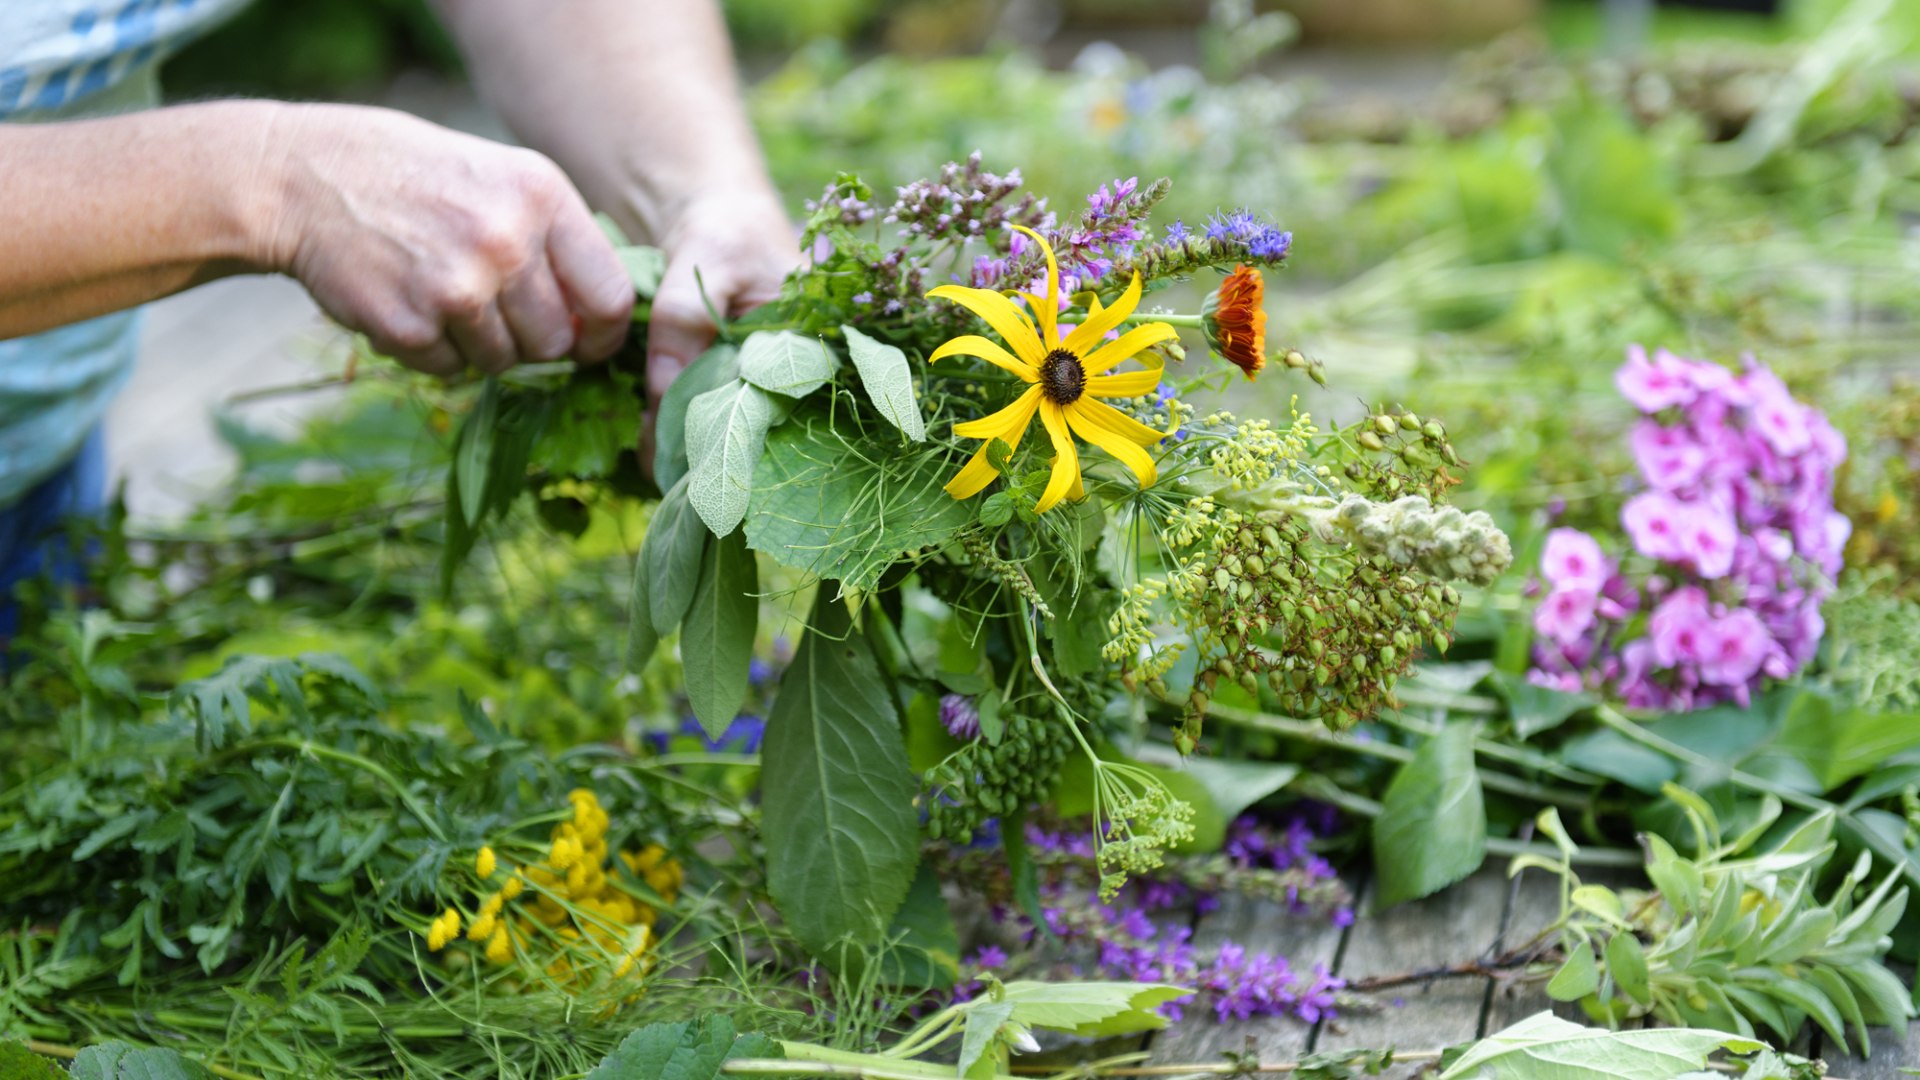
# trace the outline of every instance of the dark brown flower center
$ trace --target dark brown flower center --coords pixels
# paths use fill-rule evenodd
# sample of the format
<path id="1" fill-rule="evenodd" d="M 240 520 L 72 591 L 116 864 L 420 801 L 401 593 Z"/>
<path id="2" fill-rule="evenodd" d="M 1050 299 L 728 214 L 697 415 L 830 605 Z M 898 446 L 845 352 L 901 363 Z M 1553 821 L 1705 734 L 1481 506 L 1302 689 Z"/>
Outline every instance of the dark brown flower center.
<path id="1" fill-rule="evenodd" d="M 1039 382 L 1046 397 L 1057 405 L 1068 405 L 1079 399 L 1085 390 L 1087 378 L 1080 360 L 1072 351 L 1061 348 L 1049 352 L 1043 359 L 1039 367 Z"/>

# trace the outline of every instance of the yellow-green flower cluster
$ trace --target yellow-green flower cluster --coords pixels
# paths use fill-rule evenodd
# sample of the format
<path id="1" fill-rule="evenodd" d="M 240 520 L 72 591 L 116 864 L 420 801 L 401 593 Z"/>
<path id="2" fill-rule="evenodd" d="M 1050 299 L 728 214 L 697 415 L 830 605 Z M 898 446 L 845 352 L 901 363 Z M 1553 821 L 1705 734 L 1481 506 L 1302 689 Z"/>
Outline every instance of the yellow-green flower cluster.
<path id="1" fill-rule="evenodd" d="M 1237 423 L 1233 414 L 1222 411 L 1209 415 L 1200 422 L 1207 428 L 1233 426 L 1233 433 L 1208 450 L 1208 463 L 1238 491 L 1266 485 L 1278 473 L 1300 461 L 1307 452 L 1311 438 L 1317 433 L 1310 414 L 1299 412 L 1296 406 L 1291 409 L 1292 421 L 1286 430 L 1276 430 L 1269 420 L 1257 419 Z"/>
<path id="2" fill-rule="evenodd" d="M 616 855 L 627 871 L 661 901 L 673 903 L 684 881 L 683 868 L 658 845 L 613 853 L 607 841 L 610 818 L 592 791 L 578 788 L 568 795 L 572 817 L 553 827 L 544 860 L 520 868 L 502 863 L 492 847 L 481 847 L 472 865 L 479 882 L 491 887 L 504 872 L 506 879 L 483 895 L 467 926 L 466 939 L 481 946 L 483 957 L 498 966 L 531 959 L 556 979 L 572 979 L 609 963 L 616 979 L 643 967 L 657 913 L 651 905 L 636 898 L 611 861 Z M 461 914 L 450 907 L 428 926 L 428 948 L 436 952 L 460 938 Z M 531 888 L 532 899 L 515 904 Z"/>

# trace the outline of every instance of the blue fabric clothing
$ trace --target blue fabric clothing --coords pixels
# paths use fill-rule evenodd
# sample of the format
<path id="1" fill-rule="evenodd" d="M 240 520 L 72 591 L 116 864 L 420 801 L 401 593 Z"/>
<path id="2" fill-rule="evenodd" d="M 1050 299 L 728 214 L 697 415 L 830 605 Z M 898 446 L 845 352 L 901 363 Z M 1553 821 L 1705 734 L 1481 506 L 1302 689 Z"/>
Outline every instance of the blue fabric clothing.
<path id="1" fill-rule="evenodd" d="M 99 516 L 105 505 L 107 471 L 103 434 L 97 427 L 86 436 L 77 454 L 12 506 L 0 512 L 0 643 L 14 635 L 19 615 L 13 598 L 17 584 L 40 575 L 62 584 L 79 583 L 85 570 L 63 526 L 74 518 Z"/>
<path id="2" fill-rule="evenodd" d="M 244 5 L 247 0 L 0 0 L 0 122 L 41 122 L 132 111 L 159 103 L 157 67 L 169 52 Z M 27 338 L 0 341 L 0 520 L 8 514 L 6 508 L 42 485 L 72 459 L 104 417 L 111 400 L 129 377 L 135 354 L 138 320 L 136 312 L 123 312 Z"/>

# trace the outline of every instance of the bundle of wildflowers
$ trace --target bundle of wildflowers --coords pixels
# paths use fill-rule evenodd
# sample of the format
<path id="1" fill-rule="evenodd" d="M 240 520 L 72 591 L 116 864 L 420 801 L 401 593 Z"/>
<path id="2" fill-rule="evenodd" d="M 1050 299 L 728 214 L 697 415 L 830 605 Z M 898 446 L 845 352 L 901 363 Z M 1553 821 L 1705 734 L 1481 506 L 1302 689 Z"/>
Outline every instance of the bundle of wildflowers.
<path id="1" fill-rule="evenodd" d="M 1068 763 L 1083 763 L 1098 892 L 1110 897 L 1192 836 L 1195 811 L 1156 771 L 1114 750 L 1134 698 L 1155 735 L 1191 753 L 1208 703 L 1224 680 L 1300 714 L 1346 726 L 1382 707 L 1420 650 L 1448 644 L 1459 582 L 1485 583 L 1510 561 L 1505 538 L 1488 520 L 1443 506 L 1462 464 L 1440 423 L 1386 403 L 1352 426 L 1326 430 L 1297 410 L 1279 422 L 1196 410 L 1186 394 L 1269 372 L 1326 378 L 1317 361 L 1269 342 L 1265 277 L 1290 259 L 1292 234 L 1244 208 L 1193 225 L 1150 221 L 1170 181 L 1105 183 L 1069 213 L 1024 190 L 1019 171 L 989 172 L 977 155 L 884 196 L 842 174 L 810 205 L 802 243 L 811 256 L 774 302 L 733 323 L 665 392 L 654 433 L 653 478 L 661 491 L 633 578 L 631 664 L 638 668 L 677 633 L 690 710 L 709 740 L 764 704 L 748 676 L 763 603 L 812 594 L 806 628 L 772 695 L 759 748 L 770 894 L 801 942 L 822 957 L 851 942 L 880 943 L 913 882 L 924 838 L 965 844 L 1056 796 Z M 617 364 L 550 383 L 490 384 L 459 438 L 448 533 L 464 536 L 514 495 L 498 478 L 524 468 L 537 491 L 619 481 L 619 470 L 567 468 L 555 440 L 581 441 L 582 386 L 640 387 L 636 373 Z M 648 295 L 658 263 L 633 251 L 637 289 Z M 1149 300 L 1161 289 L 1190 298 L 1185 312 Z"/>
<path id="2" fill-rule="evenodd" d="M 1846 443 L 1817 409 L 1795 400 L 1777 375 L 1750 357 L 1738 374 L 1718 364 L 1635 347 L 1615 376 L 1617 388 L 1642 413 L 1630 436 L 1640 487 L 1622 507 L 1620 555 L 1610 557 L 1598 538 L 1575 529 L 1555 529 L 1547 539 L 1540 568 L 1546 591 L 1536 608 L 1533 681 L 1560 689 L 1604 688 L 1635 706 L 1683 711 L 1728 701 L 1746 704 L 1765 679 L 1787 679 L 1814 658 L 1824 629 L 1820 606 L 1832 592 L 1851 526 L 1833 507 L 1834 474 L 1846 457 Z"/>

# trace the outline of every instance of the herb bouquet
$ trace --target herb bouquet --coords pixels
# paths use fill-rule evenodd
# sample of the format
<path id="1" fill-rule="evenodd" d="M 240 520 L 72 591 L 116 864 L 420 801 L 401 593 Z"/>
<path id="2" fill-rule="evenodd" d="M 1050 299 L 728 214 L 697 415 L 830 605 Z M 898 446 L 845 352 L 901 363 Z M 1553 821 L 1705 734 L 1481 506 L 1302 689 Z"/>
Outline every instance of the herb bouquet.
<path id="1" fill-rule="evenodd" d="M 1170 183 L 1102 185 L 1077 215 L 1059 216 L 1010 174 L 985 172 L 976 156 L 879 202 L 859 178 L 843 174 L 810 206 L 803 239 L 813 256 L 776 301 L 722 327 L 721 340 L 677 377 L 660 404 L 650 446 L 660 497 L 633 578 L 630 664 L 637 669 L 677 630 L 690 711 L 714 737 L 731 725 L 745 700 L 763 601 L 812 592 L 810 613 L 767 720 L 761 763 L 770 893 L 797 936 L 819 957 L 886 942 L 916 876 L 923 838 L 968 842 L 995 826 L 1021 878 L 1025 811 L 1050 799 L 1090 812 L 1103 893 L 1194 837 L 1195 811 L 1177 772 L 1120 753 L 1151 731 L 1191 754 L 1215 694 L 1249 695 L 1343 728 L 1385 704 L 1421 648 L 1447 648 L 1461 582 L 1487 583 L 1511 562 L 1507 539 L 1488 518 L 1442 505 L 1462 466 L 1440 422 L 1384 405 L 1345 427 L 1324 430 L 1297 409 L 1277 424 L 1189 403 L 1273 364 L 1325 381 L 1317 361 L 1266 345 L 1263 272 L 1286 265 L 1292 236 L 1244 211 L 1149 230 L 1148 217 Z M 450 554 L 458 560 L 485 519 L 530 487 L 552 523 L 595 484 L 642 490 L 629 441 L 641 375 L 623 363 L 489 382 L 461 429 L 450 481 Z M 1191 313 L 1160 311 L 1147 294 L 1194 279 L 1214 286 Z M 643 300 L 658 280 L 657 252 L 626 249 Z M 1189 359 L 1180 331 L 1194 331 L 1217 364 Z"/>

